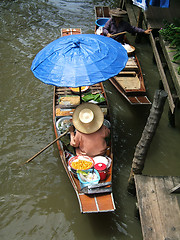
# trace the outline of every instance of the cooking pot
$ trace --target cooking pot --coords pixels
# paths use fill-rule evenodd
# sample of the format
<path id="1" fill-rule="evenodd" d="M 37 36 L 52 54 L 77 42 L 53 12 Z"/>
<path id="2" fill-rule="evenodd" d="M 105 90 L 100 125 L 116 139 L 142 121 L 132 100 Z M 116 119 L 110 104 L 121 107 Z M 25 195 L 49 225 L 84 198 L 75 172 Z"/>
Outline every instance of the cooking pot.
<path id="1" fill-rule="evenodd" d="M 98 163 L 94 165 L 94 168 L 98 171 L 100 176 L 100 180 L 105 180 L 107 176 L 107 165 L 103 163 Z"/>

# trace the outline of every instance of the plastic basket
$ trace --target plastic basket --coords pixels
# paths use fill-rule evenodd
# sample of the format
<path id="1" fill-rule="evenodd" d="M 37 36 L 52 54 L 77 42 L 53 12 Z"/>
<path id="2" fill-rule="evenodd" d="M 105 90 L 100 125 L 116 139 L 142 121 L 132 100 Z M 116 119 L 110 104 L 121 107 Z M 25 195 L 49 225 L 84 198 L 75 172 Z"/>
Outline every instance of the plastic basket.
<path id="1" fill-rule="evenodd" d="M 110 18 L 100 18 L 96 20 L 96 25 L 100 27 L 104 27 L 106 23 L 109 19 Z"/>
<path id="2" fill-rule="evenodd" d="M 79 174 L 78 172 L 77 175 L 77 176 L 80 182 L 80 184 L 81 188 L 85 187 L 89 185 L 98 184 L 98 183 L 100 180 L 100 176 L 97 170 L 95 169 L 90 169 L 85 171 L 86 172 L 90 172 L 94 171 L 96 174 L 98 178 L 95 180 L 88 182 L 82 180 Z"/>

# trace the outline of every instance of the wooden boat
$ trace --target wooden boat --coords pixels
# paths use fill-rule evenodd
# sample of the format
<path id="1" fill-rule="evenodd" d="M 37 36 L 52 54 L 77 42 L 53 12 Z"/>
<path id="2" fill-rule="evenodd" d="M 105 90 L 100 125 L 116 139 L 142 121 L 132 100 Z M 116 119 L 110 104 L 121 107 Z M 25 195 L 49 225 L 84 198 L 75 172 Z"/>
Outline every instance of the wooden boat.
<path id="1" fill-rule="evenodd" d="M 81 34 L 81 29 L 79 28 L 62 28 L 61 31 L 61 36 L 66 36 L 70 35 Z"/>
<path id="2" fill-rule="evenodd" d="M 70 141 L 70 136 L 68 133 L 65 140 L 64 137 L 57 141 L 58 148 L 60 157 L 66 172 L 73 187 L 78 199 L 81 213 L 91 213 L 110 212 L 115 210 L 115 206 L 112 192 L 104 193 L 98 193 L 98 188 L 96 193 L 92 194 L 87 194 L 80 192 L 81 188 L 80 183 L 76 175 L 73 174 L 69 169 L 68 164 L 68 160 L 71 153 L 68 145 Z M 80 104 L 80 97 L 76 91 L 72 91 L 69 87 L 54 87 L 53 108 L 53 117 L 54 131 L 57 138 L 60 134 L 57 128 L 57 121 L 65 116 L 67 117 L 71 117 L 73 113 L 75 108 Z M 99 104 L 104 114 L 105 119 L 109 120 L 109 110 L 106 95 L 102 83 L 99 83 L 94 85 L 90 86 L 88 90 L 86 89 L 89 93 L 95 94 L 100 93 L 104 96 L 105 100 L 104 102 Z M 109 144 L 109 150 L 107 154 L 111 161 L 110 167 L 108 169 L 107 178 L 103 181 L 99 182 L 112 182 L 112 171 L 113 155 L 111 149 L 111 144 Z M 67 29 L 62 29 L 62 37 L 68 35 L 72 34 L 76 34 L 77 32 L 81 33 L 81 29 L 74 29 L 71 28 Z"/>
<path id="3" fill-rule="evenodd" d="M 116 76 L 109 79 L 109 80 L 114 86 L 125 98 L 130 104 L 135 105 L 147 104 L 151 104 L 151 103 L 146 94 L 146 90 L 143 77 L 142 71 L 137 57 L 133 48 L 131 49 L 134 51 L 129 52 L 128 57 L 129 55 L 128 61 L 124 69 Z M 108 18 L 110 17 L 109 12 L 109 7 L 108 7 L 99 6 L 95 7 L 95 14 L 96 20 L 100 19 L 101 18 Z M 96 23 L 95 31 L 97 34 L 97 31 L 100 26 L 96 26 L 98 25 Z"/>

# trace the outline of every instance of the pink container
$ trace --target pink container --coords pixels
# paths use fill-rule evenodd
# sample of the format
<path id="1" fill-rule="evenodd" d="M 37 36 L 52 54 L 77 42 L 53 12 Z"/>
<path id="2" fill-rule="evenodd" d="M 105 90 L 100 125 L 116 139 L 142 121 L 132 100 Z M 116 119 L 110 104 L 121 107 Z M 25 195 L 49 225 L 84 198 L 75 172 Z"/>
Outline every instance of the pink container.
<path id="1" fill-rule="evenodd" d="M 99 163 L 95 164 L 94 168 L 98 171 L 100 176 L 100 180 L 105 180 L 107 176 L 107 166 L 103 163 Z"/>

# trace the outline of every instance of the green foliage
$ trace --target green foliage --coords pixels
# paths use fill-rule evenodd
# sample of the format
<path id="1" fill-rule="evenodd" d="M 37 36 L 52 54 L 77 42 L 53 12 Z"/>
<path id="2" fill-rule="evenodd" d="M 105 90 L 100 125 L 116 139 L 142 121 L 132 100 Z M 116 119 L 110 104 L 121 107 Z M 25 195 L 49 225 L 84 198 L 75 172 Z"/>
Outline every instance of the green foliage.
<path id="1" fill-rule="evenodd" d="M 174 56 L 173 54 L 173 58 L 172 62 L 177 63 L 180 61 L 180 19 L 175 19 L 173 23 L 164 22 L 164 28 L 161 28 L 159 31 L 159 33 L 163 36 L 164 40 L 169 42 L 170 43 L 170 47 L 173 47 L 175 52 Z M 180 74 L 180 67 L 178 67 L 178 74 Z"/>
<path id="2" fill-rule="evenodd" d="M 178 73 L 180 76 L 180 67 L 178 67 Z"/>

